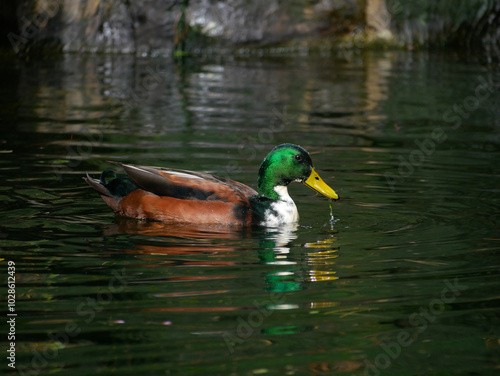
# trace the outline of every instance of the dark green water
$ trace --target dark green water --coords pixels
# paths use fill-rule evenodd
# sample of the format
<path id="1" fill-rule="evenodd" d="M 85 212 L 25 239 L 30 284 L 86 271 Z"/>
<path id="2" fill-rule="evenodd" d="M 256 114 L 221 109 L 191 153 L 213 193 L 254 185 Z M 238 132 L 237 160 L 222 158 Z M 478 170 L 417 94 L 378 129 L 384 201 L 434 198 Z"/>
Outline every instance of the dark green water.
<path id="1" fill-rule="evenodd" d="M 0 161 L 2 311 L 7 312 L 7 262 L 15 262 L 16 291 L 15 364 L 20 374 L 81 375 L 498 375 L 500 371 L 500 149 L 499 74 L 485 66 L 448 57 L 405 52 L 354 56 L 352 60 L 329 57 L 307 57 L 194 60 L 175 66 L 167 59 L 144 59 L 127 56 L 66 56 L 58 60 L 2 62 Z M 331 221 L 328 201 L 300 184 L 289 188 L 302 216 L 297 229 L 250 229 L 241 232 L 218 228 L 175 227 L 117 218 L 82 179 L 86 171 L 95 176 L 108 167 L 107 160 L 207 171 L 255 186 L 258 166 L 271 147 L 284 142 L 298 143 L 310 151 L 320 176 L 342 197 L 333 206 L 335 221 Z M 3 324 L 2 370 L 15 374 L 8 366 L 8 325 Z"/>

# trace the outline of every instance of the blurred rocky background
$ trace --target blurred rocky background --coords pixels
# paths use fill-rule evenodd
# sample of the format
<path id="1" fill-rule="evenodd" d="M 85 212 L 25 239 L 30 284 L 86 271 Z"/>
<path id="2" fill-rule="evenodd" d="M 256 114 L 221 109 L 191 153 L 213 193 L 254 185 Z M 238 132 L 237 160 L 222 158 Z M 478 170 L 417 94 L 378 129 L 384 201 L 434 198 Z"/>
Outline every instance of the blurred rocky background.
<path id="1" fill-rule="evenodd" d="M 269 47 L 328 48 L 339 44 L 368 45 L 393 45 L 413 48 L 421 46 L 447 46 L 484 49 L 497 56 L 500 45 L 500 0 L 294 0 L 290 1 L 270 0 L 146 0 L 142 1 L 120 0 L 9 0 L 0 3 L 1 45 L 6 48 L 13 48 L 16 53 L 27 53 L 41 48 L 69 52 L 112 52 L 146 54 L 170 53 L 175 50 L 184 52 L 226 48 L 230 49 L 239 48 Z"/>

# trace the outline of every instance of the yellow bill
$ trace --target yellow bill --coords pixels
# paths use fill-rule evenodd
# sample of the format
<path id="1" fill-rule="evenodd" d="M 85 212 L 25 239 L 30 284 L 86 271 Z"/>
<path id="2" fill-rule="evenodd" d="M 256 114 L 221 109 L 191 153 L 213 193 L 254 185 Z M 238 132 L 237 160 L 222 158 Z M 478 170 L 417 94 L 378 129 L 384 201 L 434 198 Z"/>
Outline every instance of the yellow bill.
<path id="1" fill-rule="evenodd" d="M 329 198 L 337 200 L 339 198 L 335 191 L 325 183 L 313 168 L 312 169 L 311 174 L 303 183 L 310 188 L 323 195 Z"/>

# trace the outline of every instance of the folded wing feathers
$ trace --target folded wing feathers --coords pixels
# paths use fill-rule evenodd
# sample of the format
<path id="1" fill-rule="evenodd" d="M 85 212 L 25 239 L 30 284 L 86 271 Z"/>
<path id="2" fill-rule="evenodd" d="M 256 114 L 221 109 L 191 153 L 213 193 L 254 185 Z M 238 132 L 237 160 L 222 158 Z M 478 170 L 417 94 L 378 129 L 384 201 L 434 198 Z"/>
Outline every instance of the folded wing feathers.
<path id="1" fill-rule="evenodd" d="M 159 174 L 156 170 L 152 168 L 125 164 L 121 164 L 121 165 L 129 177 L 136 185 L 145 190 L 151 192 L 160 196 L 166 196 L 171 194 L 172 190 L 172 185 L 170 181 L 164 177 Z"/>
<path id="2" fill-rule="evenodd" d="M 205 173 L 171 169 L 140 166 L 109 161 L 111 163 L 122 167 L 134 184 L 143 189 L 159 196 L 167 196 L 180 198 L 206 200 L 232 200 L 227 195 L 241 198 L 257 194 L 254 190 L 240 183 L 217 177 Z M 87 182 L 103 195 L 111 196 L 110 192 L 96 180 L 87 176 Z M 167 177 L 172 174 L 172 181 Z M 226 198 L 219 197 L 220 194 Z M 221 191 L 216 187 L 220 187 Z"/>

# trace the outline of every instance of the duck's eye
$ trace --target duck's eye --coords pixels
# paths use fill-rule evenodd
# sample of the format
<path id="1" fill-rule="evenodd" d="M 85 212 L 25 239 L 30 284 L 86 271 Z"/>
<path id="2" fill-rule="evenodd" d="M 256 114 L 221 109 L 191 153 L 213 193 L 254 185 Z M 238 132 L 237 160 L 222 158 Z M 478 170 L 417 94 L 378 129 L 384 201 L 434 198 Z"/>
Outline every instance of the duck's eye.
<path id="1" fill-rule="evenodd" d="M 299 155 L 294 155 L 294 159 L 299 162 L 303 161 L 302 160 L 302 157 Z"/>

